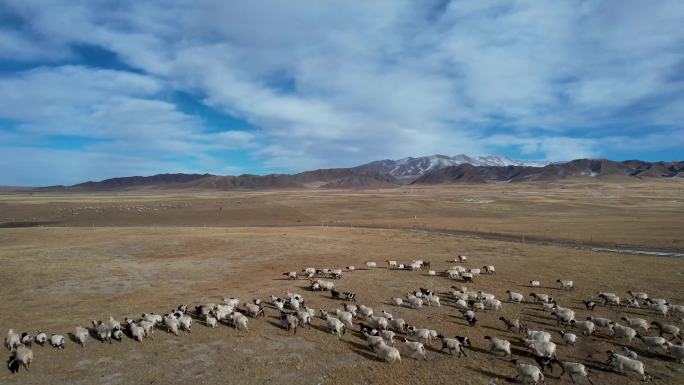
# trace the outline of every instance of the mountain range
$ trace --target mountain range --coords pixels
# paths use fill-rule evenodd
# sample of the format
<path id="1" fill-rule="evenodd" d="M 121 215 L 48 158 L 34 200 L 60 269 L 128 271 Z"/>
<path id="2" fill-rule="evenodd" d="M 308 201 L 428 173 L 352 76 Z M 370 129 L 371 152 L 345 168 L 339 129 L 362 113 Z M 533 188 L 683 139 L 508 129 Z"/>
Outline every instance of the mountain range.
<path id="1" fill-rule="evenodd" d="M 494 155 L 481 157 L 434 155 L 430 156 L 392 160 L 381 160 L 349 168 L 322 169 L 292 174 L 222 176 L 209 174 L 160 174 L 152 176 L 138 176 L 113 178 L 95 182 L 91 181 L 70 186 L 54 186 L 38 188 L 38 190 L 99 191 L 139 188 L 185 188 L 226 190 L 247 189 L 330 188 L 353 189 L 398 187 L 404 185 L 426 185 L 460 183 L 484 183 L 488 182 L 505 183 L 540 181 L 551 181 L 568 178 L 684 178 L 684 162 L 650 162 L 631 160 L 621 162 L 604 159 L 579 159 L 566 162 L 551 163 L 542 161 L 522 161 Z"/>

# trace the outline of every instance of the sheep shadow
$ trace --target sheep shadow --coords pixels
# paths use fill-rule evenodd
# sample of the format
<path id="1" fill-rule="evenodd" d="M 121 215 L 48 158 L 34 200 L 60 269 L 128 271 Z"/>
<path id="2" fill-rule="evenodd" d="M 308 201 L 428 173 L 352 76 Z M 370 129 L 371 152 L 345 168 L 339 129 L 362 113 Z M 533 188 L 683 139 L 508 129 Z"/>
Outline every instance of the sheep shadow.
<path id="1" fill-rule="evenodd" d="M 467 368 L 469 369 L 484 376 L 496 378 L 510 383 L 514 383 L 516 382 L 516 378 L 511 378 L 505 375 L 489 371 L 485 369 L 479 368 Z"/>

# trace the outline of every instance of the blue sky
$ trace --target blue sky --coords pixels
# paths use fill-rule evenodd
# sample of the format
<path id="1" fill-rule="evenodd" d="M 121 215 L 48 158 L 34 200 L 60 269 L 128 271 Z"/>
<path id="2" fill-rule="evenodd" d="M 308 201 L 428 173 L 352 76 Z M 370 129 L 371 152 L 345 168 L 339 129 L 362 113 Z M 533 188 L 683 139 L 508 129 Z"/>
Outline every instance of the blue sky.
<path id="1" fill-rule="evenodd" d="M 379 159 L 436 154 L 503 155 L 520 159 L 567 160 L 584 157 L 603 157 L 613 159 L 684 160 L 684 6 L 681 1 L 383 1 L 195 1 L 181 0 L 149 1 L 3 0 L 0 4 L 0 185 L 36 185 L 69 184 L 118 176 L 181 172 L 225 174 L 291 172 L 318 168 L 351 166 Z"/>

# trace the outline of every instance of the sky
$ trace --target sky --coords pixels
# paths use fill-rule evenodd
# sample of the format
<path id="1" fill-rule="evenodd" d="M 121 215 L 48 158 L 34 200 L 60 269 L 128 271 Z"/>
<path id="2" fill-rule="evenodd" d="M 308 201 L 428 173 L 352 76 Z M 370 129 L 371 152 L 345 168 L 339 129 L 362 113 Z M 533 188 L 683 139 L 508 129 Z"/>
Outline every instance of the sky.
<path id="1" fill-rule="evenodd" d="M 122 176 L 185 172 L 227 175 L 295 172 L 319 168 L 354 166 L 375 160 L 436 154 L 503 155 L 518 159 L 560 161 L 586 157 L 684 161 L 684 1 L 500 1 L 392 0 L 354 1 L 300 0 L 295 1 L 119 0 L 0 0 L 0 185 L 30 186 L 64 184 Z"/>

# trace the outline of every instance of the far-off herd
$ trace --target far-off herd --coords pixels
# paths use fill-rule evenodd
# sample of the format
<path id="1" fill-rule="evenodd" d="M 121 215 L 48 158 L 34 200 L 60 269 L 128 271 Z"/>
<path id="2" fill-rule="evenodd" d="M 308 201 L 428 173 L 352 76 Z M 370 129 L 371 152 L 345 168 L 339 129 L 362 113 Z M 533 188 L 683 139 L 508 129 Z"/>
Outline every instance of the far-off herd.
<path id="1" fill-rule="evenodd" d="M 606 352 L 607 360 L 599 366 L 618 373 L 634 372 L 644 381 L 653 378 L 634 350 L 644 349 L 665 354 L 658 357 L 684 363 L 684 347 L 680 327 L 684 321 L 684 305 L 674 305 L 664 298 L 651 298 L 646 292 L 628 291 L 627 299 L 610 292 L 598 292 L 595 297 L 582 300 L 587 311 L 593 312 L 597 306 L 611 306 L 619 312 L 628 307 L 639 309 L 655 319 L 650 322 L 643 318 L 623 316 L 619 319 L 596 317 L 576 318 L 575 310 L 562 306 L 551 295 L 535 291 L 526 296 L 508 289 L 504 297 L 511 307 L 530 302 L 550 315 L 563 330 L 554 333 L 560 342 L 571 350 L 587 336 L 600 331 L 611 337 L 614 347 Z M 288 293 L 282 298 L 271 295 L 270 304 L 278 314 L 282 328 L 295 334 L 299 328 L 310 328 L 318 313 L 327 330 L 335 336 L 340 337 L 353 330 L 356 322 L 359 338 L 364 338 L 370 351 L 389 363 L 401 361 L 402 353 L 416 359 L 428 360 L 425 346 L 438 339 L 441 343 L 441 350 L 461 357 L 473 343 L 466 335 L 448 337 L 427 326 L 412 325 L 384 310 L 377 314 L 372 307 L 358 303 L 355 291 L 337 291 L 334 282 L 325 279 L 341 280 L 343 274 L 355 272 L 354 265 L 341 269 L 321 269 L 311 268 L 283 273 L 290 279 L 308 278 L 311 291 L 330 292 L 331 298 L 345 301 L 340 308 L 331 311 L 309 308 L 302 294 Z M 125 318 L 122 324 L 111 316 L 106 321 L 92 321 L 90 328 L 79 326 L 74 329 L 72 340 L 84 348 L 90 336 L 104 342 L 120 341 L 126 336 L 140 343 L 151 338 L 154 331 L 160 329 L 178 336 L 181 330 L 189 333 L 195 319 L 213 329 L 222 324 L 247 332 L 249 319 L 257 319 L 265 316 L 264 304 L 259 298 L 243 304 L 236 298 L 224 298 L 222 303 L 199 304 L 191 312 L 185 304 L 164 314 L 145 313 L 134 319 Z M 523 363 L 520 357 L 513 357 L 510 340 L 488 335 L 484 337 L 490 353 L 508 358 L 517 370 L 517 380 L 522 383 L 545 383 L 544 372 L 555 364 L 561 369 L 561 377 L 567 374 L 573 382 L 581 376 L 593 385 L 592 376 L 585 364 L 560 358 L 551 331 L 531 330 L 521 320 L 500 316 L 505 331 L 516 333 L 527 348 L 526 355 L 535 362 Z M 42 346 L 48 343 L 56 349 L 64 349 L 66 338 L 60 334 L 48 334 L 39 330 L 33 336 L 28 332 L 17 333 L 11 328 L 5 339 L 5 346 L 11 353 L 7 368 L 16 373 L 22 365 L 28 371 L 34 359 L 32 342 Z M 453 285 L 446 296 L 470 327 L 478 327 L 478 312 L 502 310 L 504 301 L 493 294 Z M 386 260 L 388 268 L 399 270 L 424 271 L 428 277 L 440 275 L 464 283 L 474 283 L 479 275 L 495 275 L 495 267 L 491 265 L 468 269 L 457 264 L 438 275 L 429 261 L 415 260 L 408 263 Z M 441 307 L 440 296 L 430 289 L 422 287 L 406 295 L 391 298 L 391 304 L 420 311 L 424 305 Z M 565 279 L 557 279 L 558 287 L 570 293 L 574 290 L 574 281 Z M 379 266 L 375 261 L 368 261 L 365 270 L 374 270 Z M 466 255 L 454 258 L 455 263 L 468 264 Z M 540 280 L 529 281 L 531 288 L 541 288 Z M 402 352 L 394 340 L 402 341 Z"/>

